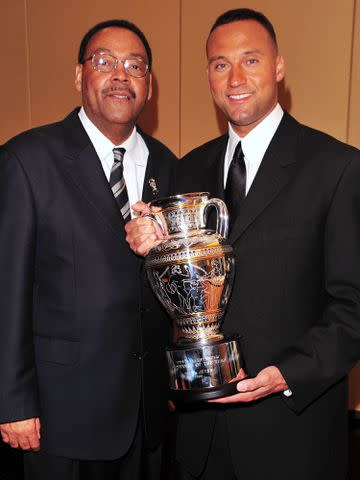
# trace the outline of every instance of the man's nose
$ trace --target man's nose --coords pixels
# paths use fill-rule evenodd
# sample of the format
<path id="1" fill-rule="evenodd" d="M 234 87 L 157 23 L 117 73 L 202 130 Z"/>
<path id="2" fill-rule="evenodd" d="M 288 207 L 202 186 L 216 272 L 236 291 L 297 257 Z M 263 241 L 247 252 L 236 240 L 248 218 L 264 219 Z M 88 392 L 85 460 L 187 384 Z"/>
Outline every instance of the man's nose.
<path id="1" fill-rule="evenodd" d="M 242 65 L 233 65 L 229 74 L 229 82 L 230 86 L 237 86 L 242 84 L 246 82 L 246 74 Z"/>
<path id="2" fill-rule="evenodd" d="M 119 61 L 113 69 L 111 73 L 112 81 L 119 81 L 124 82 L 129 81 L 129 76 L 126 70 L 122 61 Z"/>

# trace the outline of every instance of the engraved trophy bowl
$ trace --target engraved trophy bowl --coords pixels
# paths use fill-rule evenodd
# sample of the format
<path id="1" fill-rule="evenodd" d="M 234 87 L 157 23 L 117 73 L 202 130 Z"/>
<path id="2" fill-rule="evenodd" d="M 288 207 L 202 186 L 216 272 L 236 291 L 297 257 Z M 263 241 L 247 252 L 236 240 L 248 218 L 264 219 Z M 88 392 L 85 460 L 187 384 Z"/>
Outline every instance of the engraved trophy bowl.
<path id="1" fill-rule="evenodd" d="M 175 343 L 167 348 L 167 358 L 169 366 L 169 380 L 172 399 L 190 401 L 206 400 L 236 393 L 236 382 L 231 382 L 238 374 L 243 367 L 239 339 L 237 334 L 227 335 L 220 331 L 223 317 L 232 288 L 235 266 L 232 246 L 226 240 L 228 229 L 228 212 L 225 204 L 221 199 L 210 198 L 207 192 L 181 194 L 156 200 L 150 203 L 152 213 L 148 215 L 157 222 L 164 234 L 165 239 L 160 245 L 153 247 L 144 261 L 150 283 L 156 295 L 174 322 L 174 328 L 177 338 Z M 217 222 L 215 231 L 206 228 L 208 213 L 212 207 L 216 209 Z"/>

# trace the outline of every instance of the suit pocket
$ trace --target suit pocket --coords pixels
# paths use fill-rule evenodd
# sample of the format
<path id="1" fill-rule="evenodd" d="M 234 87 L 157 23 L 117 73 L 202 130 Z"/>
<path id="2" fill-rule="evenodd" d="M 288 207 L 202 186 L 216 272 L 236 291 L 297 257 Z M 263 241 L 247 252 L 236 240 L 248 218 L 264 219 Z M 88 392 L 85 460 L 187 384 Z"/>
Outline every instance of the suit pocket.
<path id="1" fill-rule="evenodd" d="M 67 340 L 50 337 L 35 335 L 34 337 L 35 355 L 37 361 L 57 364 L 62 365 L 74 365 L 79 362 L 80 354 L 80 343 L 76 341 Z"/>

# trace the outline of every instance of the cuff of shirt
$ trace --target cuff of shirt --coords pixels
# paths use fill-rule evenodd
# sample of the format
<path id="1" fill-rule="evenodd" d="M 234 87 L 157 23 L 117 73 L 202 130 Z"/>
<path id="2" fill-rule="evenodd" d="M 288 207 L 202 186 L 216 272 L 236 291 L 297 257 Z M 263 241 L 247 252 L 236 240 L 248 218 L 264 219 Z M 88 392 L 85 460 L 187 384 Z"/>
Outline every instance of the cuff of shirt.
<path id="1" fill-rule="evenodd" d="M 288 398 L 292 396 L 292 392 L 291 389 L 286 389 L 286 390 L 282 392 L 284 396 L 286 396 Z"/>

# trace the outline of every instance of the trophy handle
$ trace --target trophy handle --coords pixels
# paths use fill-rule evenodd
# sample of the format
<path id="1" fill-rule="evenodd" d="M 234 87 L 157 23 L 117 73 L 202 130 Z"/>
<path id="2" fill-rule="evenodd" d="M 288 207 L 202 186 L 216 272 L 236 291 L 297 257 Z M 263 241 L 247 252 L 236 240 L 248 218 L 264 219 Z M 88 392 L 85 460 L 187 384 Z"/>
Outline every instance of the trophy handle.
<path id="1" fill-rule="evenodd" d="M 227 238 L 228 234 L 229 220 L 228 210 L 225 203 L 220 199 L 216 198 L 212 198 L 208 200 L 204 209 L 204 221 L 206 225 L 208 213 L 208 209 L 211 207 L 215 207 L 217 214 L 216 232 L 222 236 L 223 238 Z"/>
<path id="2" fill-rule="evenodd" d="M 146 217 L 151 218 L 160 228 L 162 232 L 166 237 L 167 234 L 167 229 L 164 225 L 162 221 L 162 216 L 157 214 L 158 213 L 147 213 L 143 216 Z"/>

